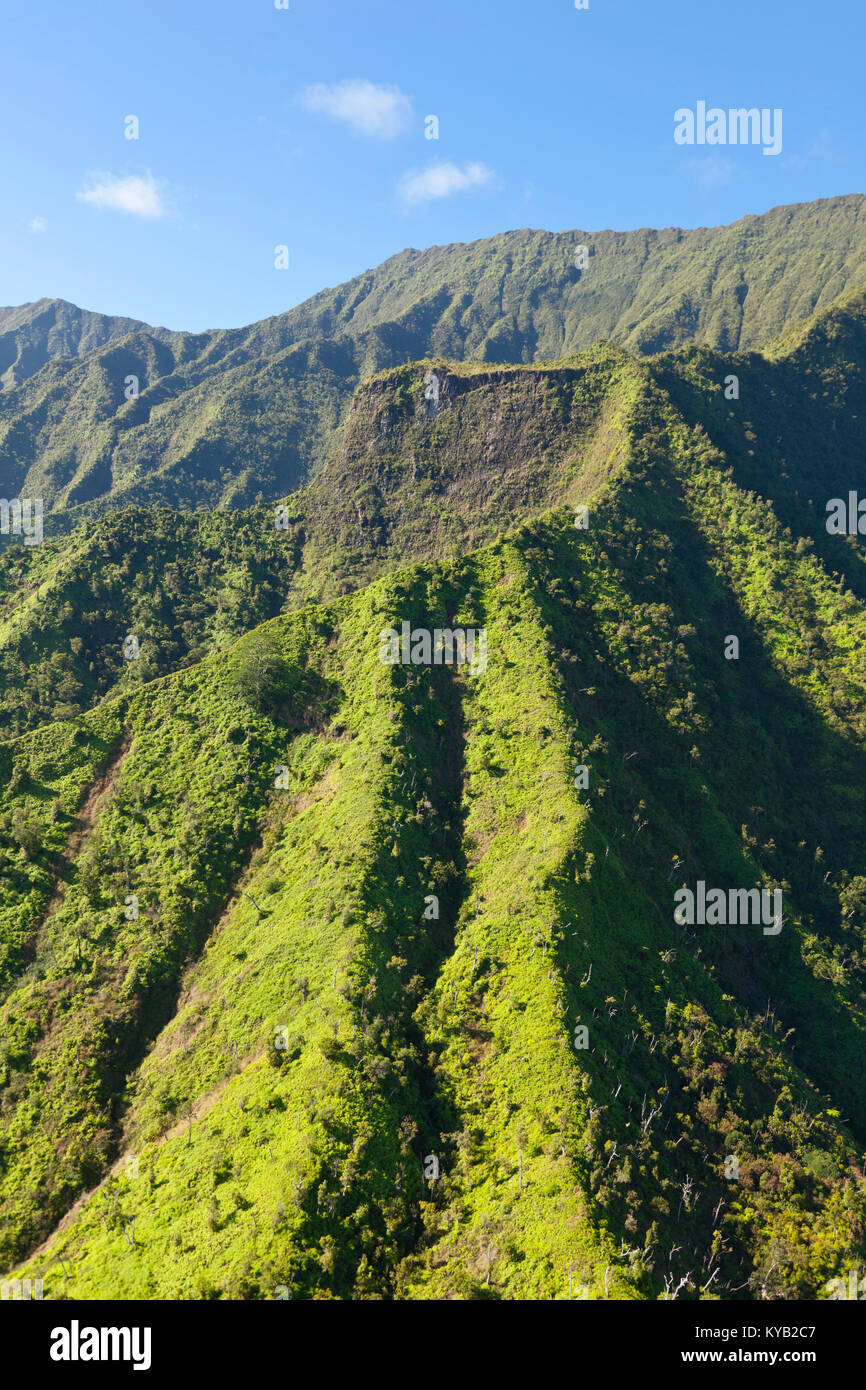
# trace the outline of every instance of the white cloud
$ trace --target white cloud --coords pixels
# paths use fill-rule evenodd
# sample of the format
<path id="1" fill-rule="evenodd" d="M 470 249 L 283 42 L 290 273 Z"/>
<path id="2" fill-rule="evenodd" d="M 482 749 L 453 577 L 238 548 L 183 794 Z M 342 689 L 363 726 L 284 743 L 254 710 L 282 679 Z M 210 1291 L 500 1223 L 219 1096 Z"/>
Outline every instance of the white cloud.
<path id="1" fill-rule="evenodd" d="M 118 176 L 106 173 L 96 173 L 90 176 L 85 187 L 76 194 L 77 199 L 103 209 L 109 209 L 145 219 L 158 219 L 167 215 L 167 209 L 163 201 L 159 183 L 150 172 L 145 176 Z"/>
<path id="2" fill-rule="evenodd" d="M 358 78 L 331 84 L 317 83 L 305 88 L 300 97 L 301 104 L 309 111 L 330 116 L 347 124 L 358 134 L 374 138 L 391 139 L 403 132 L 411 120 L 412 108 L 408 97 L 396 86 L 375 84 L 368 80 Z"/>
<path id="3" fill-rule="evenodd" d="M 695 180 L 703 189 L 708 191 L 727 186 L 739 176 L 740 169 L 734 160 L 724 155 L 706 152 L 703 157 L 693 156 L 685 161 L 685 166 L 693 176 Z"/>
<path id="4" fill-rule="evenodd" d="M 494 172 L 481 162 L 467 163 L 461 167 L 450 161 L 440 161 L 421 171 L 409 171 L 400 182 L 400 192 L 404 203 L 412 205 L 446 197 L 474 188 L 489 186 L 494 182 Z"/>
<path id="5" fill-rule="evenodd" d="M 814 161 L 829 162 L 839 164 L 841 160 L 835 150 L 830 132 L 823 129 L 803 153 L 795 154 L 786 158 L 782 161 L 783 167 L 800 169 Z"/>
<path id="6" fill-rule="evenodd" d="M 35 233 L 41 233 L 47 231 L 47 222 L 42 216 L 35 216 L 30 223 L 30 230 Z"/>

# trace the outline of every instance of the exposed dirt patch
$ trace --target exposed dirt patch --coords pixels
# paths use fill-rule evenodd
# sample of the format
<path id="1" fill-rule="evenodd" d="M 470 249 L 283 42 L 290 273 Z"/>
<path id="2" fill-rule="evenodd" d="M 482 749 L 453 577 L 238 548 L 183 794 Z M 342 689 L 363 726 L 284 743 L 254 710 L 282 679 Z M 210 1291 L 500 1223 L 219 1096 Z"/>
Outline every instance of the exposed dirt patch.
<path id="1" fill-rule="evenodd" d="M 483 1001 L 479 995 L 472 1000 L 477 1012 L 477 1017 L 464 1023 L 464 1034 L 466 1049 L 475 1064 L 482 1066 L 488 1055 L 492 1044 L 492 1032 L 485 1022 L 481 1022 L 480 1013 Z"/>
<path id="2" fill-rule="evenodd" d="M 339 762 L 335 759 L 320 778 L 308 791 L 298 794 L 293 800 L 287 821 L 306 810 L 327 795 L 333 795 L 338 781 L 339 771 Z"/>
<path id="3" fill-rule="evenodd" d="M 466 850 L 466 862 L 471 867 L 476 867 L 484 857 L 497 832 L 495 826 L 481 831 L 476 831 L 471 837 L 467 837 L 465 842 Z"/>
<path id="4" fill-rule="evenodd" d="M 76 814 L 72 829 L 56 872 L 54 891 L 43 915 L 42 926 L 49 917 L 59 909 L 65 898 L 67 886 L 65 875 L 84 849 L 97 819 L 113 789 L 121 769 L 131 749 L 133 739 L 125 734 L 96 780 L 91 784 Z"/>
<path id="5" fill-rule="evenodd" d="M 128 1160 L 136 1155 L 134 1150 L 127 1150 L 114 1162 L 102 1180 L 92 1188 L 80 1195 L 60 1220 L 50 1235 L 34 1250 L 27 1257 L 27 1262 L 46 1254 L 56 1238 L 72 1225 L 83 1208 L 111 1178 L 124 1170 Z M 178 1122 L 151 1143 L 160 1145 L 168 1140 L 179 1137 L 189 1126 L 204 1117 L 218 1100 L 232 1080 L 254 1062 L 263 1056 L 263 1052 L 257 1052 L 239 1060 L 238 1070 L 222 1080 L 208 1093 L 197 1100 L 193 1105 L 191 1115 Z"/>
<path id="6" fill-rule="evenodd" d="M 164 1133 L 157 1142 L 161 1143 L 179 1136 L 193 1124 L 205 1116 L 221 1096 L 232 1080 L 250 1065 L 263 1057 L 265 1053 L 260 1050 L 238 1060 L 238 1069 L 222 1080 L 209 1092 L 193 1103 L 191 1115 L 180 1120 Z"/>
<path id="7" fill-rule="evenodd" d="M 202 952 L 187 965 L 182 975 L 175 1013 L 157 1037 L 150 1055 L 156 1057 L 166 1057 L 185 1044 L 189 1045 L 205 1025 L 207 1009 L 212 1003 L 216 993 L 200 986 L 195 977 L 205 957 L 205 953 L 220 934 L 242 899 L 258 904 L 263 900 L 259 892 L 251 899 L 244 889 L 262 868 L 261 862 L 253 862 L 234 889 L 223 911 L 210 932 Z M 339 764 L 335 760 L 309 789 L 291 798 L 280 818 L 271 828 L 271 834 L 277 837 L 294 818 L 323 798 L 334 794 L 339 778 Z M 200 1014 L 191 1016 L 182 1028 L 169 1033 L 169 1025 L 191 1006 L 201 1006 Z"/>

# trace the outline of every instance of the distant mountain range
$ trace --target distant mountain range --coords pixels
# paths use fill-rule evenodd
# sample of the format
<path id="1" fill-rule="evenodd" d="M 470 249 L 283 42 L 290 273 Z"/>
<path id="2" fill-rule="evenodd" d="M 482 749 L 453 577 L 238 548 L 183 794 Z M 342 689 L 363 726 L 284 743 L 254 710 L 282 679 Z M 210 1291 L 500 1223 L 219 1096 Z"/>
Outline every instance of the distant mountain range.
<path id="1" fill-rule="evenodd" d="M 695 343 L 726 352 L 759 348 L 866 280 L 866 197 L 852 195 L 773 210 L 716 229 L 570 232 L 515 231 L 475 243 L 400 252 L 377 268 L 250 328 L 186 334 L 84 311 L 62 301 L 44 300 L 0 313 L 0 495 L 43 496 L 47 508 L 158 503 L 185 509 L 242 506 L 283 496 L 314 476 L 339 441 L 355 387 L 362 378 L 382 369 L 432 357 L 492 363 L 558 361 L 606 339 L 641 357 Z"/>

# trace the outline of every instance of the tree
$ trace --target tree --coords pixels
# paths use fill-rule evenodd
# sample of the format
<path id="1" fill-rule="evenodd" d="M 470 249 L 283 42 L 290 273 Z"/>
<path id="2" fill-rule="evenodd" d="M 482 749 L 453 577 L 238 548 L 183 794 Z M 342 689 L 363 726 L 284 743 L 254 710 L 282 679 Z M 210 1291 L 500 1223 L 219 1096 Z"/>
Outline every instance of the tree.
<path id="1" fill-rule="evenodd" d="M 41 849 L 43 841 L 42 830 L 38 822 L 21 808 L 17 806 L 13 812 L 13 816 L 11 834 L 13 839 L 23 851 L 26 859 L 30 860 L 36 857 Z"/>
<path id="2" fill-rule="evenodd" d="M 234 690 L 257 711 L 262 712 L 273 707 L 287 689 L 289 670 L 276 634 L 269 632 L 255 632 L 243 645 L 236 657 L 232 669 L 231 677 Z"/>

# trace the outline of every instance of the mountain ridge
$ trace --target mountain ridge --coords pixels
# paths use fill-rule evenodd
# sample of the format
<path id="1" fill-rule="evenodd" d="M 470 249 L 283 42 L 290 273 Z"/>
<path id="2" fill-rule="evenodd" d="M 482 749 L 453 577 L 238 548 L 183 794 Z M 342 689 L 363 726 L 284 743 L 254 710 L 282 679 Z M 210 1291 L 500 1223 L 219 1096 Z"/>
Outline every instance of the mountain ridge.
<path id="1" fill-rule="evenodd" d="M 632 238 L 672 238 L 676 241 L 730 231 L 736 228 L 753 229 L 767 219 L 819 208 L 827 204 L 855 204 L 862 201 L 866 195 L 852 193 L 791 204 L 775 204 L 761 213 L 746 213 L 728 223 L 682 227 L 676 224 L 655 228 L 648 225 L 627 229 L 600 228 L 593 232 L 575 228 L 566 228 L 556 231 L 545 228 L 526 226 L 465 242 L 434 243 L 426 248 L 407 246 L 378 263 L 333 286 L 327 286 L 290 308 L 268 315 L 247 325 L 212 327 L 196 330 L 153 325 L 146 321 L 84 308 L 59 296 L 45 297 L 12 306 L 0 306 L 0 334 L 8 325 L 17 326 L 31 318 L 25 310 L 54 306 L 75 310 L 77 314 L 119 325 L 131 324 L 136 329 L 163 335 L 211 336 L 222 333 L 241 333 L 294 314 L 317 301 L 341 292 L 407 260 L 414 262 L 445 253 L 470 251 L 479 248 L 493 248 L 511 238 L 539 237 L 552 239 L 605 237 L 622 240 Z"/>
<path id="2" fill-rule="evenodd" d="M 866 281 L 866 198 L 850 195 L 770 211 L 717 229 L 664 233 L 599 233 L 591 235 L 586 269 L 573 264 L 580 233 L 509 232 L 477 242 L 395 255 L 376 269 L 247 328 L 193 334 L 144 329 L 102 341 L 79 357 L 46 359 L 34 374 L 0 393 L 0 491 L 43 497 L 48 510 L 105 499 L 116 506 L 149 488 L 153 501 L 182 508 L 240 506 L 284 495 L 313 476 L 337 443 L 356 384 L 377 370 L 431 357 L 504 363 L 558 360 L 606 338 L 642 357 L 696 343 L 722 351 L 754 350 Z M 31 349 L 16 341 L 17 361 Z"/>
<path id="3" fill-rule="evenodd" d="M 10 728 L 23 728 L 52 709 L 70 711 L 109 689 L 123 670 L 121 638 L 137 628 L 160 633 L 158 670 L 165 671 L 286 607 L 322 602 L 362 586 L 394 565 L 487 543 L 515 519 L 583 500 L 596 484 L 613 475 L 627 449 L 630 411 L 652 384 L 663 391 L 686 428 L 708 439 L 744 489 L 768 499 L 785 525 L 862 599 L 866 597 L 863 549 L 826 531 L 826 502 L 847 492 L 859 469 L 860 423 L 866 413 L 866 296 L 859 293 L 814 317 L 805 337 L 798 331 L 785 352 L 723 356 L 701 346 L 645 360 L 603 344 L 558 364 L 468 364 L 435 359 L 384 369 L 357 386 L 341 437 L 313 480 L 283 499 L 285 530 L 275 531 L 275 505 L 220 512 L 155 510 L 144 489 L 129 509 L 101 506 L 72 525 L 72 516 L 49 517 L 43 547 L 6 546 L 0 552 L 5 597 L 0 613 L 0 666 L 8 684 L 3 706 Z M 21 662 L 34 663 L 46 711 L 27 713 L 13 676 Z M 724 400 L 724 386 L 733 373 L 738 378 L 739 402 Z M 434 405 L 425 394 L 432 374 L 438 378 L 439 402 Z M 173 634 L 165 628 L 165 611 L 184 614 Z M 98 606 L 84 600 L 94 585 L 104 601 Z M 129 588 L 133 563 L 139 575 L 134 597 Z M 52 601 L 35 604 L 36 591 Z"/>

